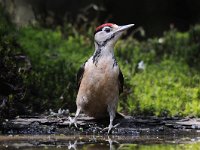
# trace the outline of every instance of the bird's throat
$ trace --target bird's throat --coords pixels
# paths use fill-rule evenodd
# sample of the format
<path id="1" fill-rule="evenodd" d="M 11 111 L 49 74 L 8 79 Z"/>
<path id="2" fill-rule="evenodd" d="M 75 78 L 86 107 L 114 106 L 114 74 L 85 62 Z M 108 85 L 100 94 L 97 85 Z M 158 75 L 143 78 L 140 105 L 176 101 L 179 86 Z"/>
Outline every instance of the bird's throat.
<path id="1" fill-rule="evenodd" d="M 114 37 L 115 39 L 115 33 L 112 34 L 112 35 L 103 41 L 100 42 L 96 41 L 95 42 L 98 46 L 99 47 L 105 47 L 109 41 L 111 41 Z"/>
<path id="2" fill-rule="evenodd" d="M 113 46 L 112 44 L 108 44 L 110 40 L 111 41 L 114 37 L 115 39 L 115 34 L 112 34 L 110 37 L 105 40 L 101 42 L 95 41 L 95 49 L 96 49 L 95 51 L 92 59 L 94 64 L 95 64 L 96 67 L 97 65 L 99 60 L 102 56 L 106 56 L 110 55 L 114 58 Z"/>
<path id="3" fill-rule="evenodd" d="M 94 63 L 96 67 L 97 66 L 100 59 L 106 58 L 110 57 L 111 59 L 115 59 L 114 55 L 114 51 L 113 47 L 109 46 L 105 46 L 107 47 L 97 47 L 97 49 L 96 49 L 92 58 L 93 61 L 93 65 Z"/>

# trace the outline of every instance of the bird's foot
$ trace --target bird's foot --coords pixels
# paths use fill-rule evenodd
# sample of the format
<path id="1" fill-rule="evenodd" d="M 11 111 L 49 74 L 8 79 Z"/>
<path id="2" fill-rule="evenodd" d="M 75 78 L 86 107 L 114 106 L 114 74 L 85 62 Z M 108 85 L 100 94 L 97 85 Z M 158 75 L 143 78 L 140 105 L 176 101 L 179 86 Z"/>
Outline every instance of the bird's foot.
<path id="1" fill-rule="evenodd" d="M 112 124 L 111 124 L 107 127 L 102 130 L 104 131 L 108 130 L 108 132 L 106 133 L 110 134 L 111 130 L 119 126 L 121 124 L 119 123 L 113 126 Z"/>
<path id="2" fill-rule="evenodd" d="M 68 117 L 69 121 L 69 126 L 74 125 L 77 129 L 78 127 L 77 126 L 77 122 L 76 118 L 74 118 Z"/>

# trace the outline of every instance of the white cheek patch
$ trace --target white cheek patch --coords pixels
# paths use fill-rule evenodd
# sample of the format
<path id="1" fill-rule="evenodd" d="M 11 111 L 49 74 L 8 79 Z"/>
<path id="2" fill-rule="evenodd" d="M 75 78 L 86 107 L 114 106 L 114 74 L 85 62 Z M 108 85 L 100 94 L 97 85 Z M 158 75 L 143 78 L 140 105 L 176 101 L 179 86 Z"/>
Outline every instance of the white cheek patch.
<path id="1" fill-rule="evenodd" d="M 107 34 L 103 31 L 98 32 L 95 36 L 95 40 L 101 42 L 102 42 L 109 37 L 109 34 Z"/>

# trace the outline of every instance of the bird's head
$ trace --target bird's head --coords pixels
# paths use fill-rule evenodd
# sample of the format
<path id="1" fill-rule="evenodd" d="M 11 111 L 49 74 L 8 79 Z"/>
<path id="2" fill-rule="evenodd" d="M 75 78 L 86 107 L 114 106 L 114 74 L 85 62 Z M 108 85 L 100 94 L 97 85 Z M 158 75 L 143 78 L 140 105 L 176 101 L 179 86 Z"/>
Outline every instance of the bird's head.
<path id="1" fill-rule="evenodd" d="M 110 46 L 114 46 L 117 41 L 124 31 L 125 31 L 135 25 L 133 24 L 132 24 L 120 26 L 117 25 L 112 23 L 106 23 L 96 28 L 94 37 L 95 43 L 99 46 L 105 46 L 109 45 Z"/>

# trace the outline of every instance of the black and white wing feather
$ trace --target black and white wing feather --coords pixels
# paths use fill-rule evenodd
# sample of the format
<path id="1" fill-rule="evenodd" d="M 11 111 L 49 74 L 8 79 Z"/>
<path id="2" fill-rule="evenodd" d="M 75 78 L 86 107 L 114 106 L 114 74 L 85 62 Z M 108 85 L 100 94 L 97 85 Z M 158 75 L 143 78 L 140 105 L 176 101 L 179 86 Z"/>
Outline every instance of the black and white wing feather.
<path id="1" fill-rule="evenodd" d="M 119 85 L 119 93 L 120 95 L 123 91 L 124 79 L 124 78 L 122 73 L 120 69 L 119 71 L 119 76 L 118 77 L 119 83 L 118 81 Z"/>

